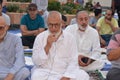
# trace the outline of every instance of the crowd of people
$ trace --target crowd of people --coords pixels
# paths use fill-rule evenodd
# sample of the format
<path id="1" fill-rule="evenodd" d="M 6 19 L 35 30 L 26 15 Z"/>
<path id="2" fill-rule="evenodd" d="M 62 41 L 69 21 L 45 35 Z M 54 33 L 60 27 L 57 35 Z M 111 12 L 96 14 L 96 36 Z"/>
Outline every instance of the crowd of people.
<path id="1" fill-rule="evenodd" d="M 101 47 L 103 47 L 107 49 L 106 55 L 108 59 L 112 63 L 112 67 L 109 71 L 106 77 L 106 80 L 119 80 L 120 78 L 119 73 L 120 75 L 120 53 L 120 36 L 119 21 L 118 21 L 113 17 L 116 7 L 117 6 L 117 12 L 119 12 L 118 5 L 116 5 L 115 7 L 116 2 L 114 1 L 120 1 L 118 0 L 113 0 L 112 3 L 112 9 L 107 9 L 105 15 L 106 16 L 102 16 L 102 9 L 98 2 L 96 6 L 95 7 L 94 12 L 95 16 L 91 17 L 89 17 L 89 13 L 86 11 L 78 11 L 76 12 L 76 16 L 74 19 L 74 23 L 68 24 L 69 25 L 66 24 L 67 20 L 66 16 L 57 11 L 49 11 L 47 10 L 48 4 L 48 0 L 32 0 L 32 2 L 28 5 L 27 12 L 26 14 L 22 16 L 20 23 L 20 27 L 21 33 L 22 34 L 21 38 L 12 33 L 8 32 L 8 30 L 10 26 L 10 19 L 8 15 L 2 12 L 3 6 L 2 7 L 3 1 L 4 0 L 0 0 L 0 55 L 0 80 L 90 80 L 90 75 L 86 72 L 91 71 L 99 70 L 104 67 L 104 63 L 101 59 Z M 32 56 L 32 60 L 34 64 L 32 69 L 30 70 L 26 67 L 25 62 L 24 51 L 24 47 L 22 46 L 27 46 L 28 48 L 33 49 Z M 84 4 L 84 0 L 74 0 L 82 5 Z M 99 8 L 97 6 L 98 4 Z"/>

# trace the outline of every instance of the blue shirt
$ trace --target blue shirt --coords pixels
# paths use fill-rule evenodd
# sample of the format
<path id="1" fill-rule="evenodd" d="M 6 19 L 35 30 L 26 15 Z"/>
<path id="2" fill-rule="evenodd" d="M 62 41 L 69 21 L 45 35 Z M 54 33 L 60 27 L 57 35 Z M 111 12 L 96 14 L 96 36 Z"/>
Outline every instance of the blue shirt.
<path id="1" fill-rule="evenodd" d="M 25 66 L 24 54 L 22 44 L 20 37 L 17 36 L 8 32 L 7 33 L 3 41 L 1 42 L 0 43 L 0 74 L 6 74 L 10 73 L 15 74 L 22 68 Z"/>
<path id="2" fill-rule="evenodd" d="M 38 14 L 37 15 L 35 19 L 33 20 L 31 19 L 29 14 L 25 14 L 22 18 L 20 24 L 22 25 L 26 25 L 26 26 L 28 30 L 36 30 L 40 28 L 44 28 L 45 26 L 43 18 Z"/>

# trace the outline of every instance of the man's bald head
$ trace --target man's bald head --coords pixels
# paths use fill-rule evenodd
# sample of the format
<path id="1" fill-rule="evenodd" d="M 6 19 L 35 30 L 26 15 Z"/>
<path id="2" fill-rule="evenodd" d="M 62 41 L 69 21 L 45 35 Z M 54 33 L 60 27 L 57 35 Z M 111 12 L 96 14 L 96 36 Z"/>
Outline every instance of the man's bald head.
<path id="1" fill-rule="evenodd" d="M 52 19 L 50 18 L 54 19 L 58 19 L 62 21 L 62 18 L 61 13 L 60 13 L 57 11 L 50 11 L 48 17 L 48 19 Z"/>

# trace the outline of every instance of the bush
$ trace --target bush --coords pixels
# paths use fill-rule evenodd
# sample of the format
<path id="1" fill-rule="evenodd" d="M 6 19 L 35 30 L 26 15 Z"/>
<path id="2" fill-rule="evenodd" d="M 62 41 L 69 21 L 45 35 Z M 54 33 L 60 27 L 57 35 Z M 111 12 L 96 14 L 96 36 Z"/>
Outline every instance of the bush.
<path id="1" fill-rule="evenodd" d="M 54 10 L 59 11 L 60 11 L 60 7 L 61 8 L 60 2 L 54 1 L 52 1 L 48 3 L 48 11 Z"/>
<path id="2" fill-rule="evenodd" d="M 50 3 L 49 1 L 48 7 L 48 11 L 55 10 L 59 11 L 63 14 L 76 14 L 77 10 L 83 10 L 84 9 L 80 4 L 70 3 L 65 4 L 61 5 L 60 2 L 55 1 L 51 1 Z"/>
<path id="3" fill-rule="evenodd" d="M 18 2 L 31 2 L 31 0 L 8 0 L 6 1 Z"/>
<path id="4" fill-rule="evenodd" d="M 61 11 L 60 9 L 61 13 L 66 14 L 77 14 L 75 13 L 79 10 L 83 10 L 84 9 L 83 6 L 82 6 L 79 4 L 72 3 L 69 3 L 65 4 L 61 6 Z"/>
<path id="5" fill-rule="evenodd" d="M 24 9 L 22 9 L 18 6 L 20 5 L 14 4 L 10 4 L 6 6 L 7 12 L 20 12 L 18 13 L 26 12 L 26 10 Z"/>
<path id="6" fill-rule="evenodd" d="M 19 10 L 19 6 L 15 4 L 10 4 L 6 6 L 8 12 L 17 12 Z"/>

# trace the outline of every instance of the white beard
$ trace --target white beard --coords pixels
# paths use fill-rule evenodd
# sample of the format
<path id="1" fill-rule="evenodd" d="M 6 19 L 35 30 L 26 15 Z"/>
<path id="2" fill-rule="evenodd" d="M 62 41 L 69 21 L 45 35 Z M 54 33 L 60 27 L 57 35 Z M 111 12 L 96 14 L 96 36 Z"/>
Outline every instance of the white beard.
<path id="1" fill-rule="evenodd" d="M 0 36 L 0 40 L 2 40 L 6 34 L 6 32 L 1 35 Z"/>
<path id="2" fill-rule="evenodd" d="M 61 34 L 62 28 L 60 28 L 59 32 L 53 33 L 52 33 L 49 31 L 50 34 L 55 35 L 55 36 L 57 39 L 60 34 Z"/>
<path id="3" fill-rule="evenodd" d="M 78 24 L 79 29 L 85 31 L 86 30 L 86 26 L 85 28 Z"/>

